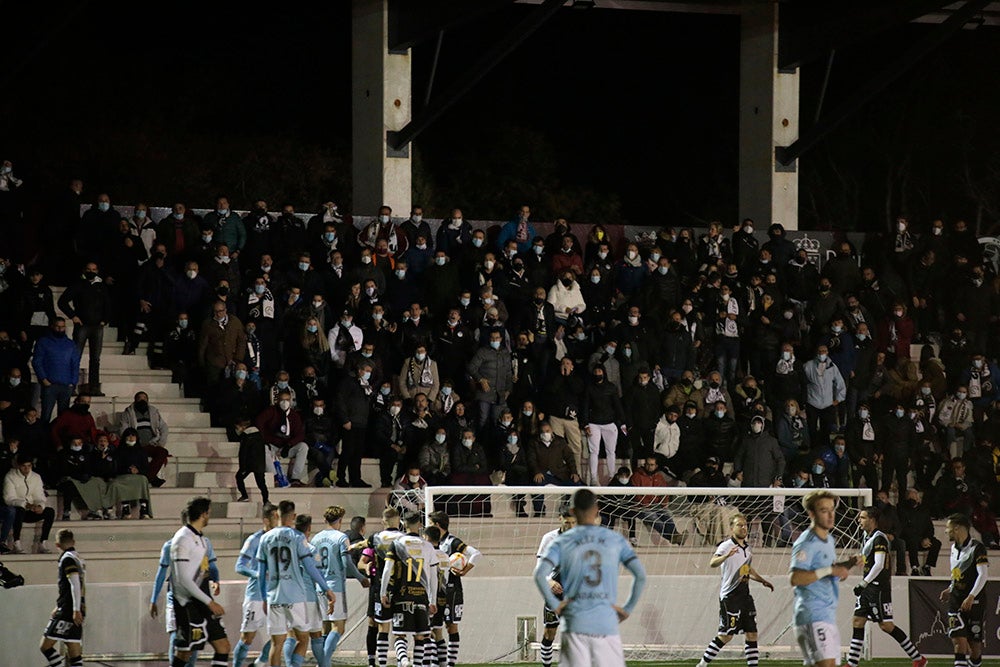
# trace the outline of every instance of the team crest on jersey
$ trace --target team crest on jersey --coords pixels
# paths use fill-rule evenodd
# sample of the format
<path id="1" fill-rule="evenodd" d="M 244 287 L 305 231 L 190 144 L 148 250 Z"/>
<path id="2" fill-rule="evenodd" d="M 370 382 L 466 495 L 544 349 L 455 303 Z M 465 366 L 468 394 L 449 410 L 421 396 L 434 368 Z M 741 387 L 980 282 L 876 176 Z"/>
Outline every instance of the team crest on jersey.
<path id="1" fill-rule="evenodd" d="M 796 556 L 796 560 L 799 562 L 803 563 L 807 561 L 808 557 L 807 553 L 804 550 L 799 552 Z"/>

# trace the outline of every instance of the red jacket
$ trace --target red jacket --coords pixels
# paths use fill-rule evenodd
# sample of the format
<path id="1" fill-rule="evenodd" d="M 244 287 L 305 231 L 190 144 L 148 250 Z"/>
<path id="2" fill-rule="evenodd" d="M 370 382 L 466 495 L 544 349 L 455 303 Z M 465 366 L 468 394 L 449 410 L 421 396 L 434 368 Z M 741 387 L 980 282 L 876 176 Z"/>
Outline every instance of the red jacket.
<path id="1" fill-rule="evenodd" d="M 270 406 L 260 413 L 255 420 L 255 425 L 266 443 L 278 447 L 289 447 L 305 441 L 305 430 L 304 423 L 298 411 L 293 409 L 286 414 L 277 406 Z M 282 433 L 282 426 L 286 427 Z"/>
<path id="2" fill-rule="evenodd" d="M 655 487 L 664 488 L 677 486 L 677 482 L 671 478 L 660 468 L 652 474 L 640 467 L 633 474 L 630 480 L 630 485 L 634 487 Z M 645 506 L 650 506 L 654 504 L 665 505 L 669 502 L 669 496 L 646 495 L 637 498 L 639 503 Z"/>
<path id="3" fill-rule="evenodd" d="M 568 270 L 573 271 L 575 275 L 581 275 L 584 269 L 582 258 L 579 254 L 575 252 L 567 253 L 560 251 L 553 256 L 551 260 L 551 267 L 552 275 L 558 278 Z"/>
<path id="4" fill-rule="evenodd" d="M 895 321 L 896 339 L 895 343 L 890 342 L 890 324 L 895 318 L 891 315 L 878 324 L 878 339 L 876 349 L 887 353 L 894 353 L 897 358 L 910 358 L 910 348 L 914 335 L 914 322 L 907 314 Z"/>
<path id="5" fill-rule="evenodd" d="M 51 426 L 51 436 L 57 449 L 65 447 L 71 437 L 80 437 L 88 444 L 95 444 L 98 432 L 94 418 L 89 413 L 83 414 L 79 413 L 71 407 L 58 416 Z"/>

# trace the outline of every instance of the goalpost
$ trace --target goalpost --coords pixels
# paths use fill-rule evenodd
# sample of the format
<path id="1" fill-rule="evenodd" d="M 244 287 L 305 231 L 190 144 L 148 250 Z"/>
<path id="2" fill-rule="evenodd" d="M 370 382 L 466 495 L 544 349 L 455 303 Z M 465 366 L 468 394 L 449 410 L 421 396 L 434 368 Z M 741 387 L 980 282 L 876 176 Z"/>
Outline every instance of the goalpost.
<path id="1" fill-rule="evenodd" d="M 792 590 L 787 580 L 792 543 L 810 523 L 800 501 L 811 489 L 771 488 L 702 488 L 590 487 L 599 497 L 603 524 L 623 534 L 631 541 L 648 574 L 647 588 L 635 612 L 620 628 L 628 660 L 697 660 L 718 629 L 720 572 L 707 566 L 716 545 L 729 536 L 729 519 L 738 512 L 748 517 L 754 569 L 775 585 L 774 593 L 751 581 L 756 606 L 761 658 L 800 658 L 791 625 Z M 559 526 L 559 517 L 576 487 L 493 487 L 428 487 L 422 491 L 393 492 L 388 501 L 402 511 L 446 511 L 451 519 L 450 532 L 484 553 L 476 568 L 464 579 L 465 603 L 460 662 L 534 661 L 543 630 L 542 601 L 531 577 L 541 536 Z M 873 501 L 869 489 L 831 489 L 839 498 L 834 531 L 839 558 L 859 553 L 862 532 L 856 521 L 859 510 Z M 838 609 L 838 624 L 847 628 L 854 600 L 845 581 Z M 718 658 L 742 657 L 742 641 L 737 637 Z M 631 577 L 622 569 L 619 590 L 620 602 L 627 596 Z M 841 634 L 845 652 L 850 634 Z"/>

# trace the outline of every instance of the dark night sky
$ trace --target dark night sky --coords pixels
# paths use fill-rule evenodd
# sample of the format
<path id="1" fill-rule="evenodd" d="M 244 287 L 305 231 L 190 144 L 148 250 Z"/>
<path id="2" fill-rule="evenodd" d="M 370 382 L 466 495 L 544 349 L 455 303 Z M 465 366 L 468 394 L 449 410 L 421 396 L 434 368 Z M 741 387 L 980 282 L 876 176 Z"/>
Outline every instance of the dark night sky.
<path id="1" fill-rule="evenodd" d="M 0 152 L 17 161 L 19 173 L 52 188 L 72 174 L 82 174 L 92 186 L 164 204 L 177 195 L 160 174 L 177 170 L 178 157 L 156 139 L 177 130 L 205 140 L 207 151 L 218 136 L 247 142 L 264 151 L 274 136 L 319 146 L 348 165 L 350 141 L 350 3 L 308 3 L 266 12 L 218 3 L 177 3 L 166 5 L 92 3 L 25 8 L 21 19 L 0 26 L 8 66 L 1 71 Z M 446 181 L 455 155 L 505 124 L 535 130 L 549 140 L 558 159 L 561 182 L 621 196 L 624 217 L 632 222 L 736 217 L 739 56 L 738 17 L 599 10 L 562 11 L 417 140 L 417 146 L 431 175 Z M 984 85 L 977 64 L 996 61 L 1000 31 L 987 29 L 959 34 L 908 80 L 938 81 L 927 94 L 996 97 L 996 80 Z M 446 35 L 435 90 L 441 92 L 473 58 L 531 8 L 519 5 Z M 826 103 L 829 109 L 925 26 L 907 26 L 839 54 Z M 143 138 L 138 167 L 112 164 L 119 154 L 102 142 L 109 128 L 129 128 Z M 803 68 L 802 118 L 811 119 L 824 63 Z M 424 44 L 414 50 L 414 101 L 420 107 L 434 44 Z M 850 136 L 879 108 L 876 103 L 834 137 Z M 163 168 L 153 183 L 133 173 L 153 164 Z M 219 176 L 212 185 L 227 190 L 235 186 Z M 442 208 L 451 202 L 427 202 Z"/>

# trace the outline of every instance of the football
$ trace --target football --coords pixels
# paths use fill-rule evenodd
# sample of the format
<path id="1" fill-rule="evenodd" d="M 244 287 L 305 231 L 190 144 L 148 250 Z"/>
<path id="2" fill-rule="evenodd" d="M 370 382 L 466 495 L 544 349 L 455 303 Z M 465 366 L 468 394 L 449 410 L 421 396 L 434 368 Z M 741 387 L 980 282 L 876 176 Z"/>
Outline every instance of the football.
<path id="1" fill-rule="evenodd" d="M 468 560 L 464 554 L 460 552 L 456 552 L 449 557 L 449 566 L 451 570 L 461 571 L 467 566 Z"/>

